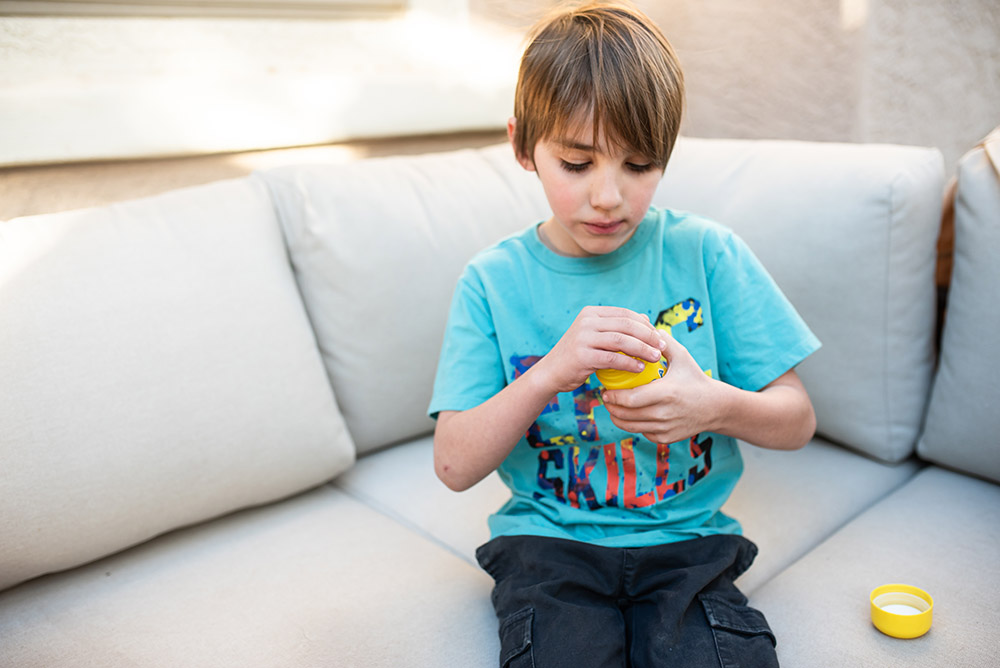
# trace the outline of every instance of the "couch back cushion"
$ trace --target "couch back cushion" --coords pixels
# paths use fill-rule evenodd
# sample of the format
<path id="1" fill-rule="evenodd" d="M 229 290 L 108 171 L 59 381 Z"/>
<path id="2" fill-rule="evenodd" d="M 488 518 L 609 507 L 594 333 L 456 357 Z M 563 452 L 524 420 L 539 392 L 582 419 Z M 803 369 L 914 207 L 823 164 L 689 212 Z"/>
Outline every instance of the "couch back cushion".
<path id="1" fill-rule="evenodd" d="M 0 223 L 0 538 L 0 589 L 41 574 L 73 567 L 181 526 L 293 494 L 329 479 L 352 463 L 354 451 L 328 383 L 293 278 L 267 191 L 258 183 L 245 178 L 96 209 L 24 218 Z"/>
<path id="2" fill-rule="evenodd" d="M 802 142 L 688 139 L 679 144 L 653 203 L 707 214 L 735 230 L 750 245 L 824 345 L 798 369 L 813 401 L 820 434 L 883 461 L 896 462 L 913 453 L 929 391 L 933 366 L 934 264 L 943 180 L 943 160 L 938 150 L 913 147 Z"/>
<path id="3" fill-rule="evenodd" d="M 1000 281 L 1000 131 L 999 127 L 984 143 L 964 156 L 958 167 L 955 203 L 954 263 L 942 342 L 940 362 L 933 389 L 924 433 L 918 445 L 918 453 L 923 457 L 949 467 L 1000 482 L 1000 309 L 997 304 Z"/>
<path id="4" fill-rule="evenodd" d="M 800 368 L 815 403 L 822 434 L 886 461 L 897 461 L 912 453 L 929 390 L 933 355 L 934 296 L 933 273 L 943 175 L 941 155 L 935 150 L 908 147 L 681 138 L 654 204 L 706 214 L 735 229 L 759 255 L 825 345 Z M 361 452 L 430 431 L 433 424 L 425 417 L 447 312 L 456 279 L 464 263 L 480 248 L 549 214 L 537 176 L 518 167 L 508 145 L 434 155 L 369 160 L 349 165 L 312 165 L 273 169 L 258 174 L 270 186 L 287 238 L 293 266 L 345 419 Z"/>
<path id="5" fill-rule="evenodd" d="M 538 179 L 518 166 L 508 144 L 480 149 L 415 156 L 371 159 L 344 165 L 308 165 L 270 169 L 258 174 L 270 187 L 286 235 L 291 260 L 340 407 L 360 453 L 431 431 L 434 425 L 426 415 L 449 306 L 458 275 L 475 252 L 545 216 L 546 203 Z"/>

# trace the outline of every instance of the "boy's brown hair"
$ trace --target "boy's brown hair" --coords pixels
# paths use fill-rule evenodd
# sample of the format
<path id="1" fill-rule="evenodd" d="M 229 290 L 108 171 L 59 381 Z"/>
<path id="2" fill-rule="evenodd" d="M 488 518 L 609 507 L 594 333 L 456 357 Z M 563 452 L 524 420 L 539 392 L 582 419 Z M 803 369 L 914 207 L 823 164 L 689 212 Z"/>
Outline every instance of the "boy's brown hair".
<path id="1" fill-rule="evenodd" d="M 595 148 L 601 131 L 609 142 L 641 154 L 662 170 L 666 165 L 678 134 L 683 108 L 683 76 L 673 49 L 657 26 L 639 10 L 625 3 L 589 2 L 583 5 L 562 7 L 536 25 L 529 35 L 529 43 L 522 57 L 514 104 L 515 124 L 514 147 L 518 157 L 531 159 L 538 141 L 558 136 L 572 129 L 572 125 L 593 119 Z"/>

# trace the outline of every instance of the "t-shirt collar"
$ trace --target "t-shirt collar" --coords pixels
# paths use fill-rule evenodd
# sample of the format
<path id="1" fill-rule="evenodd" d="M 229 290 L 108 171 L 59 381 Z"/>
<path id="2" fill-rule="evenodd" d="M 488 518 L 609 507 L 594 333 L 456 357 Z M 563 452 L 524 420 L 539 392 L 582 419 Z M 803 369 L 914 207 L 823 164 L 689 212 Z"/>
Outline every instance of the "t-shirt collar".
<path id="1" fill-rule="evenodd" d="M 603 255 L 578 257 L 560 255 L 546 246 L 540 238 L 538 229 L 541 222 L 532 227 L 529 234 L 525 238 L 527 249 L 535 259 L 548 268 L 561 273 L 576 274 L 598 273 L 616 268 L 629 261 L 640 251 L 653 235 L 660 222 L 659 210 L 651 208 L 628 240 L 616 250 Z"/>

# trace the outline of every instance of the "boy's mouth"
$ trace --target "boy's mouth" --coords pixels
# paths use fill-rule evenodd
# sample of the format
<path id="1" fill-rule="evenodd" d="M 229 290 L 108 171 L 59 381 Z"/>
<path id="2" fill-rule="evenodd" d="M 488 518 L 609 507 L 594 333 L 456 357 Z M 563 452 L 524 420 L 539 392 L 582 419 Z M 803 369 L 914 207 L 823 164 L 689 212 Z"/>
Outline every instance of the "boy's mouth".
<path id="1" fill-rule="evenodd" d="M 621 220 L 616 221 L 607 221 L 585 222 L 584 226 L 590 233 L 598 235 L 610 235 L 620 230 L 620 229 L 625 223 Z"/>

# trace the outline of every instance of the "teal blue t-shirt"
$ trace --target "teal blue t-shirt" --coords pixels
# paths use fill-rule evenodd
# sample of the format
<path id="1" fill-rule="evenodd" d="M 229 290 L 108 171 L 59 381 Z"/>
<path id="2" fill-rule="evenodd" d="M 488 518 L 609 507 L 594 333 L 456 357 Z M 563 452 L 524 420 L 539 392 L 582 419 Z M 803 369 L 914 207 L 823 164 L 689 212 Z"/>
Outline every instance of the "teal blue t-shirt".
<path id="1" fill-rule="evenodd" d="M 607 255 L 582 258 L 557 255 L 540 241 L 535 225 L 479 253 L 466 267 L 453 298 L 429 413 L 466 410 L 478 406 L 520 375 L 555 345 L 585 305 L 619 306 L 643 313 L 687 348 L 698 363 L 715 378 L 751 392 L 764 387 L 817 350 L 820 344 L 747 246 L 727 228 L 699 216 L 653 208 L 624 246 Z M 614 426 L 600 399 L 601 385 L 593 375 L 580 389 L 556 395 L 499 468 L 498 473 L 513 497 L 489 519 L 491 536 L 535 535 L 574 539 L 607 546 L 639 547 L 740 530 L 739 523 L 720 512 L 743 470 L 737 443 L 730 437 L 705 432 L 687 441 L 660 445 Z"/>

